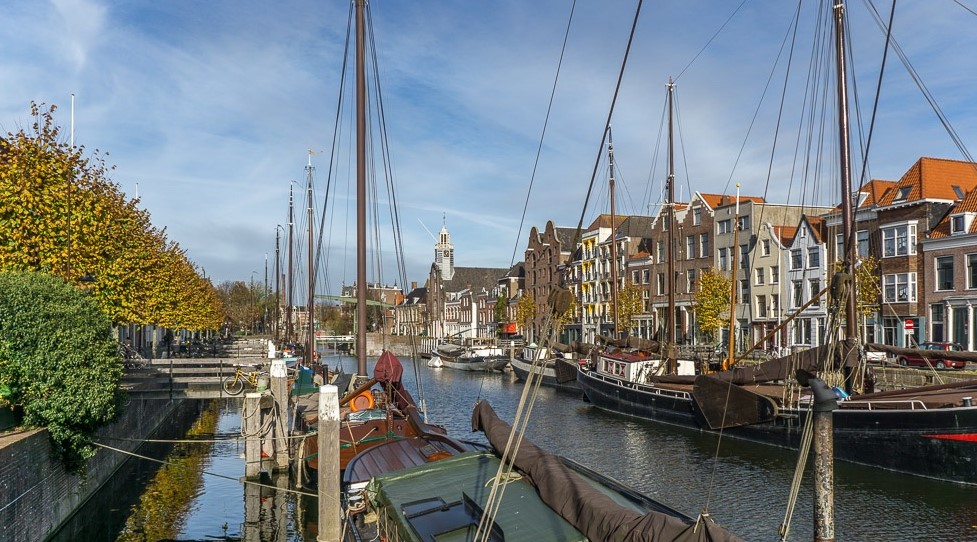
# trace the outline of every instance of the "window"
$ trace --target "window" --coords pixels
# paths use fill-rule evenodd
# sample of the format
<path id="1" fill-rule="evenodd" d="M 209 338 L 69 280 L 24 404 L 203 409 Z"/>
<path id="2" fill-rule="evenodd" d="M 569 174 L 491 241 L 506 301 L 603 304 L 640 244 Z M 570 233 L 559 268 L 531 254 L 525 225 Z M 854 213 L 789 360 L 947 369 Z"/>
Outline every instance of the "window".
<path id="1" fill-rule="evenodd" d="M 770 241 L 771 240 L 767 239 L 762 240 L 760 245 L 761 249 L 761 256 L 770 256 Z"/>
<path id="2" fill-rule="evenodd" d="M 650 279 L 650 270 L 646 269 L 642 271 L 642 284 L 648 284 Z"/>
<path id="3" fill-rule="evenodd" d="M 814 298 L 821 290 L 821 286 L 820 279 L 815 278 L 813 279 L 809 279 L 810 298 Z M 814 302 L 813 306 L 820 306 L 822 298 L 818 298 L 817 302 Z"/>
<path id="4" fill-rule="evenodd" d="M 884 301 L 888 303 L 901 302 L 916 302 L 916 273 L 898 273 L 896 274 L 888 274 L 883 276 L 883 295 Z"/>
<path id="5" fill-rule="evenodd" d="M 792 249 L 791 252 L 791 264 L 790 269 L 794 270 L 803 269 L 803 254 L 801 249 Z"/>
<path id="6" fill-rule="evenodd" d="M 726 234 L 731 232 L 731 219 L 726 219 L 718 222 L 717 224 L 718 230 L 718 234 Z"/>
<path id="7" fill-rule="evenodd" d="M 718 254 L 719 252 L 719 266 L 720 270 L 725 271 L 729 270 L 728 265 L 728 257 L 727 259 L 728 252 L 728 248 L 720 248 Z"/>
<path id="8" fill-rule="evenodd" d="M 770 284 L 779 284 L 779 266 L 772 266 L 770 269 Z"/>
<path id="9" fill-rule="evenodd" d="M 883 257 L 905 256 L 906 255 L 916 254 L 916 223 L 900 225 L 882 228 L 883 250 Z"/>
<path id="10" fill-rule="evenodd" d="M 779 301 L 779 294 L 772 294 L 771 297 L 771 301 L 770 306 L 771 310 L 775 313 L 780 310 Z"/>
<path id="11" fill-rule="evenodd" d="M 959 234 L 965 232 L 964 227 L 964 215 L 956 215 L 951 217 L 950 221 L 951 225 L 951 234 Z"/>
<path id="12" fill-rule="evenodd" d="M 759 286 L 765 284 L 765 276 L 766 268 L 755 268 L 755 284 Z"/>
<path id="13" fill-rule="evenodd" d="M 811 344 L 811 332 L 812 330 L 811 319 L 798 319 L 794 329 L 794 340 L 795 344 L 801 344 L 806 345 Z"/>
<path id="14" fill-rule="evenodd" d="M 657 243 L 657 262 L 661 263 L 666 261 L 666 257 L 665 246 L 664 241 L 660 240 Z"/>
<path id="15" fill-rule="evenodd" d="M 635 284 L 639 284 L 640 280 L 640 272 L 636 270 L 632 272 L 632 283 Z"/>
<path id="16" fill-rule="evenodd" d="M 936 257 L 936 289 L 937 291 L 954 289 L 953 273 L 953 256 Z"/>
<path id="17" fill-rule="evenodd" d="M 908 197 L 910 192 L 911 192 L 912 188 L 911 186 L 907 186 L 899 188 L 897 193 L 894 199 L 894 203 L 895 202 L 905 201 Z"/>
<path id="18" fill-rule="evenodd" d="M 808 247 L 807 264 L 808 268 L 820 268 L 820 253 L 818 247 Z"/>
<path id="19" fill-rule="evenodd" d="M 856 234 L 857 237 L 856 241 L 857 243 L 856 248 L 858 256 L 863 258 L 869 256 L 869 232 L 866 230 L 859 230 Z"/>
<path id="20" fill-rule="evenodd" d="M 702 211 L 702 207 L 694 207 L 693 210 L 693 225 L 700 225 L 701 223 Z"/>
<path id="21" fill-rule="evenodd" d="M 967 288 L 972 289 L 977 287 L 977 254 L 967 254 Z"/>
<path id="22" fill-rule="evenodd" d="M 845 256 L 844 239 L 843 234 L 836 234 L 835 260 L 844 260 Z"/>
<path id="23" fill-rule="evenodd" d="M 761 295 L 756 297 L 757 316 L 760 318 L 764 318 L 768 317 L 766 299 L 766 297 Z"/>
<path id="24" fill-rule="evenodd" d="M 930 307 L 931 331 L 931 341 L 941 342 L 945 340 L 944 315 L 944 304 L 932 304 Z"/>
<path id="25" fill-rule="evenodd" d="M 709 239 L 707 233 L 702 233 L 699 237 L 699 247 L 700 251 L 699 256 L 701 257 L 705 257 L 709 256 Z"/>
<path id="26" fill-rule="evenodd" d="M 665 295 L 665 273 L 657 273 L 657 295 Z"/>
<path id="27" fill-rule="evenodd" d="M 792 297 L 791 299 L 792 307 L 796 308 L 803 305 L 803 282 L 799 280 L 794 280 L 796 281 L 792 281 Z"/>
<path id="28" fill-rule="evenodd" d="M 687 292 L 691 293 L 695 291 L 696 273 L 696 269 L 689 269 L 686 271 L 687 287 Z"/>
<path id="29" fill-rule="evenodd" d="M 750 216 L 743 216 L 738 218 L 737 224 L 739 231 L 750 231 Z"/>
<path id="30" fill-rule="evenodd" d="M 739 279 L 739 298 L 740 302 L 749 303 L 749 278 Z"/>
<path id="31" fill-rule="evenodd" d="M 745 269 L 748 267 L 749 257 L 749 244 L 745 245 L 740 245 L 739 250 L 740 248 L 740 257 L 739 266 L 741 269 Z"/>
<path id="32" fill-rule="evenodd" d="M 686 254 L 686 259 L 692 259 L 696 257 L 695 244 L 695 235 L 691 235 L 687 236 L 686 243 L 687 241 Z"/>

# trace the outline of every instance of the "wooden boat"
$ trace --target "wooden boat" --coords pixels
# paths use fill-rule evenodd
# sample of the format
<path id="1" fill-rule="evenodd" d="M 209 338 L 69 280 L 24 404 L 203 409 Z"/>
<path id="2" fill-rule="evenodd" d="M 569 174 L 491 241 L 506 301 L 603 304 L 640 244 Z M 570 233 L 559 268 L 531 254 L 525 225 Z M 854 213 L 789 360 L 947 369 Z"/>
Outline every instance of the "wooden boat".
<path id="1" fill-rule="evenodd" d="M 443 367 L 459 370 L 474 371 L 491 371 L 500 369 L 508 363 L 508 359 L 504 355 L 504 350 L 489 340 L 481 340 L 469 338 L 463 344 L 447 343 L 441 343 L 432 351 L 432 355 L 440 358 Z"/>
<path id="2" fill-rule="evenodd" d="M 514 358 L 509 362 L 512 370 L 518 381 L 527 382 L 531 373 L 541 379 L 541 385 L 552 387 L 564 391 L 580 391 L 576 381 L 576 360 L 566 359 L 561 355 L 551 356 L 549 349 L 532 344 L 524 347 L 522 353 Z"/>
<path id="3" fill-rule="evenodd" d="M 487 402 L 481 401 L 473 411 L 473 430 L 483 430 L 492 448 L 432 435 L 401 440 L 370 448 L 353 458 L 344 474 L 345 501 L 349 503 L 346 527 L 362 539 L 413 541 L 473 539 L 481 522 L 485 540 L 535 541 L 633 540 L 638 541 L 740 541 L 705 515 L 694 519 L 563 457 L 552 455 L 524 439 L 510 456 L 502 453 L 512 433 L 510 426 L 498 418 Z M 508 480 L 497 489 L 491 482 L 501 476 Z M 505 476 L 502 464 L 512 464 L 513 473 Z"/>

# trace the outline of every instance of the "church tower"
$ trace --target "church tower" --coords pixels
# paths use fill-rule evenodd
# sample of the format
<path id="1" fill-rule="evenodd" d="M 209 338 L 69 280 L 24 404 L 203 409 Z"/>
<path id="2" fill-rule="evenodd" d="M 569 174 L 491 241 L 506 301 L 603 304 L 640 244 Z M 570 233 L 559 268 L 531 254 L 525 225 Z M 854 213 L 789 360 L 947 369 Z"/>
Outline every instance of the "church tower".
<path id="1" fill-rule="evenodd" d="M 443 280 L 452 280 L 454 272 L 454 261 L 453 246 L 450 239 L 450 234 L 446 228 L 446 223 L 444 222 L 439 234 L 438 241 L 435 246 L 435 265 L 439 270 Z"/>

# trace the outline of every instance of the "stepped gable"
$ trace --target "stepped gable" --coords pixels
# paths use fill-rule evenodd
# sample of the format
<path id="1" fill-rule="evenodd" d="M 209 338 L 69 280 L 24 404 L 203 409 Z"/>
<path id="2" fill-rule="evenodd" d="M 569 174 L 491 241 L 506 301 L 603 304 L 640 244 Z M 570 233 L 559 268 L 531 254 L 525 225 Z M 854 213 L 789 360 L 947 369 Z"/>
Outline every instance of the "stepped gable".
<path id="1" fill-rule="evenodd" d="M 478 290 L 481 289 L 489 290 L 497 286 L 499 279 L 505 277 L 510 270 L 509 268 L 487 268 L 465 267 L 455 267 L 452 280 L 442 280 L 442 289 L 446 292 L 457 292 L 466 289 Z"/>
<path id="2" fill-rule="evenodd" d="M 891 190 L 884 193 L 879 201 L 879 205 L 884 206 L 917 202 L 925 200 L 938 200 L 953 202 L 961 200 L 966 193 L 977 187 L 977 164 L 964 161 L 922 157 L 907 171 Z"/>
<path id="3" fill-rule="evenodd" d="M 929 238 L 942 238 L 950 236 L 951 232 L 951 216 L 963 213 L 977 213 L 977 188 L 971 190 L 966 194 L 965 198 L 956 205 L 950 210 L 930 233 Z M 972 220 L 966 233 L 977 233 L 977 220 Z"/>

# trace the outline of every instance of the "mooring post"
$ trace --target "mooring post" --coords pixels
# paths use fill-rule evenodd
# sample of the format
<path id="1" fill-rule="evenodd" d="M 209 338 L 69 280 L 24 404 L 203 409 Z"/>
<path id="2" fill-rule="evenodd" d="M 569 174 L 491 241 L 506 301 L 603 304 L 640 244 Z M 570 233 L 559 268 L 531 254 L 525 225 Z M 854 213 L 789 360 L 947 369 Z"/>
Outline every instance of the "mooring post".
<path id="1" fill-rule="evenodd" d="M 813 414 L 814 434 L 813 442 L 814 520 L 814 541 L 819 542 L 831 542 L 835 541 L 833 498 L 834 494 L 833 467 L 833 411 L 838 408 L 836 395 L 821 379 L 811 378 L 809 382 L 814 398 Z"/>
<path id="2" fill-rule="evenodd" d="M 246 393 L 241 413 L 242 432 L 245 438 L 245 478 L 256 478 L 260 475 L 261 467 L 261 445 L 262 439 L 260 434 L 261 422 L 260 393 Z"/>
<path id="3" fill-rule="evenodd" d="M 289 462 L 289 452 L 286 420 L 288 416 L 289 395 L 286 365 L 284 359 L 276 358 L 271 361 L 270 373 L 271 381 L 271 391 L 274 401 L 274 457 L 276 470 L 283 470 L 288 468 Z"/>
<path id="4" fill-rule="evenodd" d="M 339 542 L 341 533 L 340 510 L 339 449 L 340 414 L 338 388 L 333 385 L 320 386 L 318 412 L 318 466 L 317 471 L 318 493 L 318 542 Z"/>

